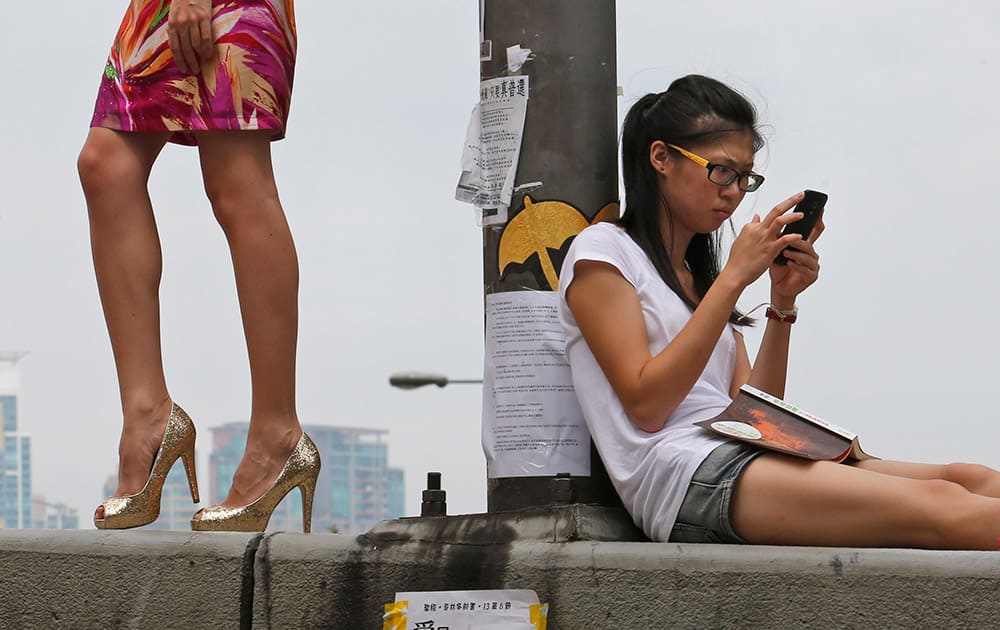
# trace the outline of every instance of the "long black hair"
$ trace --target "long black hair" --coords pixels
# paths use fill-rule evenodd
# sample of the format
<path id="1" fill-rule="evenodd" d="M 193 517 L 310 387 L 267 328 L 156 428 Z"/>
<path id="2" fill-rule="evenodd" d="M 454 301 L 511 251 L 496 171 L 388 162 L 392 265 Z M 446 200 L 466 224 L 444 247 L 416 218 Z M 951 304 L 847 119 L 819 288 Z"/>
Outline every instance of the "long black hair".
<path id="1" fill-rule="evenodd" d="M 667 220 L 673 220 L 670 210 L 658 187 L 658 176 L 650 161 L 649 150 L 652 143 L 658 140 L 684 147 L 696 144 L 712 137 L 736 131 L 751 133 L 754 153 L 765 144 L 758 129 L 756 109 L 744 96 L 717 80 L 699 75 L 689 75 L 674 81 L 665 92 L 645 95 L 634 104 L 626 116 L 622 132 L 622 161 L 625 192 L 625 207 L 619 223 L 648 256 L 664 281 L 693 311 L 696 305 L 683 289 L 671 263 L 661 229 L 661 207 L 665 207 Z M 685 260 L 693 276 L 694 289 L 699 299 L 703 298 L 720 271 L 720 234 L 694 234 L 685 254 Z M 734 324 L 747 324 L 753 321 L 735 309 L 729 319 Z"/>

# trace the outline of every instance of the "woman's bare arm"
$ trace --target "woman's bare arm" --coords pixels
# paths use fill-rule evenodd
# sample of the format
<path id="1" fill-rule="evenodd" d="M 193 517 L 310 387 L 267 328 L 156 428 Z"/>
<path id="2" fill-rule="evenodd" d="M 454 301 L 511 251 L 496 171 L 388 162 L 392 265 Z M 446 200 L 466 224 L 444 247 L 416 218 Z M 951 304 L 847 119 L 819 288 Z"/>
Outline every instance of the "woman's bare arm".
<path id="1" fill-rule="evenodd" d="M 576 262 L 572 283 L 566 290 L 567 303 L 591 351 L 634 424 L 642 430 L 652 432 L 660 430 L 670 415 L 687 395 L 703 371 L 743 290 L 766 270 L 779 251 L 802 240 L 798 235 L 781 236 L 782 226 L 802 216 L 787 212 L 801 196 L 796 195 L 778 205 L 763 219 L 757 217 L 743 229 L 733 246 L 728 262 L 678 335 L 657 356 L 651 356 L 641 306 L 635 289 L 614 266 L 601 262 L 584 260 Z"/>
<path id="2" fill-rule="evenodd" d="M 634 424 L 642 430 L 652 432 L 660 430 L 668 417 L 686 396 L 704 369 L 721 334 L 742 288 L 735 285 L 724 286 L 717 282 L 705 297 L 681 332 L 655 357 L 650 354 L 644 321 L 638 296 L 633 286 L 611 265 L 594 261 L 576 262 L 572 284 L 567 288 L 566 299 L 572 313 L 597 361 Z"/>
<path id="3" fill-rule="evenodd" d="M 825 228 L 821 220 L 808 239 L 795 246 L 795 250 L 787 250 L 788 265 L 772 265 L 771 274 L 772 287 L 770 304 L 783 311 L 794 309 L 797 296 L 817 280 L 819 272 L 819 257 L 813 244 Z M 792 324 L 769 319 L 748 381 L 751 385 L 780 398 L 785 395 L 790 338 Z"/>

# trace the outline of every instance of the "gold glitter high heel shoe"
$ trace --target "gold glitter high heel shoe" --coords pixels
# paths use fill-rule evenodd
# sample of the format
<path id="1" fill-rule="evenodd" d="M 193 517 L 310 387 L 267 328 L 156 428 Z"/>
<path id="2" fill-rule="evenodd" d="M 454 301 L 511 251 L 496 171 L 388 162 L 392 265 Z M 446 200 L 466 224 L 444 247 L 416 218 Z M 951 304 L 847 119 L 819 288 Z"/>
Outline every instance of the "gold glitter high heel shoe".
<path id="1" fill-rule="evenodd" d="M 302 500 L 303 524 L 304 533 L 311 533 L 311 515 L 316 483 L 320 469 L 320 458 L 317 448 L 307 434 L 303 433 L 273 485 L 258 499 L 247 505 L 233 508 L 216 505 L 199 510 L 191 520 L 191 528 L 196 531 L 226 531 L 263 532 L 266 528 L 273 511 L 283 498 L 296 487 L 300 488 Z"/>
<path id="2" fill-rule="evenodd" d="M 155 457 L 145 486 L 137 493 L 125 496 L 109 498 L 99 507 L 103 507 L 103 518 L 95 517 L 94 522 L 98 529 L 123 529 L 137 527 L 154 522 L 159 516 L 162 489 L 168 473 L 178 458 L 182 458 L 194 504 L 200 502 L 195 467 L 195 452 L 196 432 L 193 422 L 183 409 L 173 402 L 171 410 L 158 453 Z"/>

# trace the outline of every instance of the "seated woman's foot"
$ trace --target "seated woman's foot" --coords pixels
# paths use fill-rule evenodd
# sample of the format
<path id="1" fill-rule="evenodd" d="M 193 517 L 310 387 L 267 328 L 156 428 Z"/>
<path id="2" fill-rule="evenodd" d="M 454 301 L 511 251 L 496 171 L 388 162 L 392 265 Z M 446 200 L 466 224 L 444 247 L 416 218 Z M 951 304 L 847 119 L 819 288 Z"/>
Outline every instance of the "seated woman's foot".
<path id="1" fill-rule="evenodd" d="M 119 461 L 118 486 L 112 497 L 122 497 L 132 495 L 142 490 L 147 482 L 157 453 L 161 445 L 166 426 L 172 409 L 172 402 L 169 398 L 146 413 L 132 413 L 126 415 L 119 445 Z M 104 506 L 100 505 L 95 512 L 95 519 L 104 519 Z"/>

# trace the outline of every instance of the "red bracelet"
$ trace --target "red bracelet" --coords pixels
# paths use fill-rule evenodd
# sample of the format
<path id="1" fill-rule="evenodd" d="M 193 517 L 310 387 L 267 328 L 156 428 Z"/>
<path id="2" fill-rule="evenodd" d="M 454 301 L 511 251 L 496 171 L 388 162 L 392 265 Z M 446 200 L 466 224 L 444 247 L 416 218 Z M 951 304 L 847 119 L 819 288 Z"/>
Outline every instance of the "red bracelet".
<path id="1" fill-rule="evenodd" d="M 784 323 L 791 324 L 797 322 L 797 315 L 798 311 L 797 306 L 784 312 L 769 305 L 765 312 L 767 318 Z"/>

